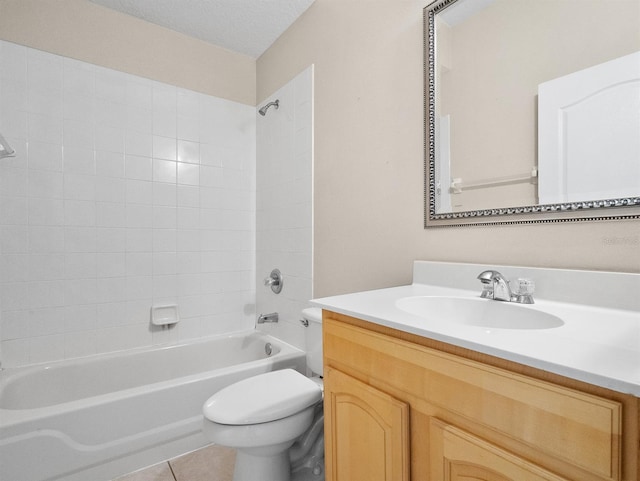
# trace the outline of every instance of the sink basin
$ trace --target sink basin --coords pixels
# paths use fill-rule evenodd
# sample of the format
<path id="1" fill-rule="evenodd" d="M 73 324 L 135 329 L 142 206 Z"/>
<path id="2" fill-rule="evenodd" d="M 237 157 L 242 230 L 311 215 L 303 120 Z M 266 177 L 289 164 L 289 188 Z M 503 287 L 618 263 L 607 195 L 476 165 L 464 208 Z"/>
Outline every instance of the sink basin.
<path id="1" fill-rule="evenodd" d="M 480 298 L 433 296 L 404 297 L 395 302 L 397 308 L 410 314 L 432 320 L 471 326 L 495 329 L 548 329 L 560 327 L 565 323 L 558 317 L 536 309 L 529 306 Z"/>

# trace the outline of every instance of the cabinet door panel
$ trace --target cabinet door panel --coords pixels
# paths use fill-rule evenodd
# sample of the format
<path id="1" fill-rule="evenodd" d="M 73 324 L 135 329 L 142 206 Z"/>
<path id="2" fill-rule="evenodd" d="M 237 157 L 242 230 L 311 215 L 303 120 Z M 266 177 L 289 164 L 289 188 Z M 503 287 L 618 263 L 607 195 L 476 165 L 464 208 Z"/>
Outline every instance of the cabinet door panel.
<path id="1" fill-rule="evenodd" d="M 548 456 L 589 472 L 601 478 L 616 481 L 621 480 L 622 403 L 522 375 L 347 324 L 327 316 L 324 320 L 324 354 L 329 364 L 334 363 L 357 370 L 365 376 L 382 380 L 388 385 L 406 394 L 408 400 L 424 399 L 431 405 L 480 424 Z"/>
<path id="2" fill-rule="evenodd" d="M 431 481 L 567 481 L 567 480 L 479 438 L 448 424 L 436 419 L 432 419 L 430 429 Z"/>
<path id="3" fill-rule="evenodd" d="M 327 481 L 409 481 L 409 410 L 408 405 L 337 370 L 329 368 L 325 370 L 325 423 L 327 475 Z"/>

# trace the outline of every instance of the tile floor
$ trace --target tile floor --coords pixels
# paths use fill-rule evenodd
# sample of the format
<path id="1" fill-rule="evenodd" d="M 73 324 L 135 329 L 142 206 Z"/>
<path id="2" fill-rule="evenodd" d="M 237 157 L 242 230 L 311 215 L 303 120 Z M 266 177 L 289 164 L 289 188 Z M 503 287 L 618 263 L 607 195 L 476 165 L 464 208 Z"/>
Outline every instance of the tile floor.
<path id="1" fill-rule="evenodd" d="M 232 481 L 235 458 L 235 450 L 225 447 L 212 445 L 196 451 L 118 478 L 113 481 Z"/>

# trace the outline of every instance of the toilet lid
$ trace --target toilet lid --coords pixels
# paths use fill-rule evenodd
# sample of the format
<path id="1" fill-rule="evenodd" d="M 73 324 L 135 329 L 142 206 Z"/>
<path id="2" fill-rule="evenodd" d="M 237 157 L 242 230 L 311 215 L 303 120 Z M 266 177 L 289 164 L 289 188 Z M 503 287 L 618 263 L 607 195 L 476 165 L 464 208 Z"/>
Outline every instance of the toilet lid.
<path id="1" fill-rule="evenodd" d="M 293 369 L 284 369 L 270 372 L 245 379 L 222 389 L 208 399 L 203 408 L 203 413 L 206 418 L 213 422 L 230 425 L 240 425 L 264 423 L 284 418 L 293 415 L 318 402 L 322 399 L 322 389 L 318 384 Z"/>

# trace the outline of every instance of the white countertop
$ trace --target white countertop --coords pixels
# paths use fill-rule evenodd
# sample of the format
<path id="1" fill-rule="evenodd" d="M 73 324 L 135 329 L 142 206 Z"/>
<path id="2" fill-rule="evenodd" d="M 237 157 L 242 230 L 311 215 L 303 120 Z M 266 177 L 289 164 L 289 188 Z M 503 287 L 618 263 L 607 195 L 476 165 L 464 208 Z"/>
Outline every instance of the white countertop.
<path id="1" fill-rule="evenodd" d="M 502 329 L 471 326 L 444 322 L 438 319 L 435 312 L 433 318 L 421 317 L 410 314 L 397 308 L 396 301 L 405 297 L 428 296 L 479 297 L 479 290 L 474 291 L 419 283 L 410 285 L 316 299 L 311 301 L 314 306 L 361 319 L 374 323 L 512 361 L 620 392 L 640 396 L 640 312 L 633 309 L 620 309 L 546 300 L 536 298 L 534 305 L 521 307 L 537 309 L 558 316 L 564 321 L 564 325 L 549 329 Z M 635 297 L 640 296 L 640 292 L 628 293 Z M 485 302 L 500 302 L 491 300 Z"/>

